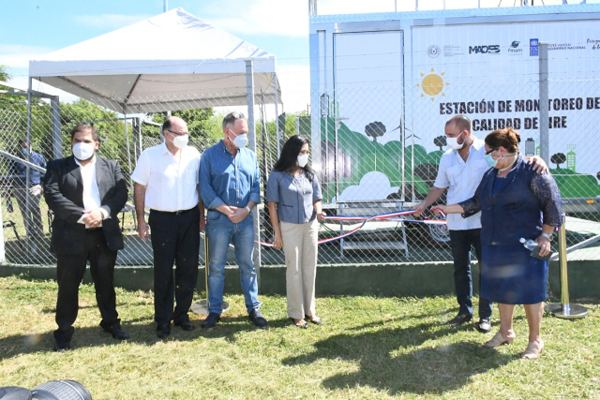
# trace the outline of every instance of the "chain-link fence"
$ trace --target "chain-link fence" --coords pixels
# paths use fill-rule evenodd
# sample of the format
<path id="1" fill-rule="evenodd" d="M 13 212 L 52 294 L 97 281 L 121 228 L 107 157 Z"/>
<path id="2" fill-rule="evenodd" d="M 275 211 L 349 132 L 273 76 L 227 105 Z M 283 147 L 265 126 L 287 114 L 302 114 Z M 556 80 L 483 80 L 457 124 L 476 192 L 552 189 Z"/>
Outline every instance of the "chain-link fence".
<path id="1" fill-rule="evenodd" d="M 313 103 L 312 112 L 279 115 L 277 125 L 271 105 L 256 105 L 255 131 L 257 155 L 263 178 L 262 193 L 283 142 L 289 136 L 299 133 L 311 138 L 313 166 L 317 169 L 324 196 L 324 207 L 330 215 L 349 216 L 350 220 L 329 220 L 321 224 L 321 239 L 328 239 L 355 230 L 352 235 L 320 245 L 319 263 L 395 263 L 451 260 L 448 232 L 444 224 L 424 223 L 431 215 L 415 218 L 409 213 L 380 217 L 384 214 L 410 210 L 425 197 L 435 180 L 440 159 L 445 149 L 444 122 L 454 114 L 467 114 L 473 121 L 474 134 L 481 139 L 495 128 L 513 126 L 522 133 L 521 152 L 527 155 L 538 154 L 540 149 L 539 82 L 536 75 L 503 81 L 492 76 L 446 78 L 440 71 L 427 71 L 413 82 L 395 86 L 343 85 L 334 92 L 312 94 L 320 103 Z M 46 160 L 71 155 L 69 130 L 82 121 L 94 125 L 100 136 L 99 156 L 119 161 L 129 188 L 129 202 L 119 215 L 126 244 L 118 259 L 118 265 L 152 265 L 151 242 L 144 243 L 137 237 L 131 173 L 142 150 L 160 143 L 160 126 L 167 113 L 122 115 L 109 110 L 107 105 L 81 100 L 60 103 L 59 124 L 53 116 L 52 104 L 45 98 L 23 95 L 0 94 L 0 151 L 35 162 L 36 152 Z M 580 242 L 600 234 L 600 210 L 597 205 L 600 194 L 600 169 L 595 151 L 596 123 L 600 122 L 600 80 L 552 77 L 549 82 L 549 166 L 563 195 L 563 207 L 568 216 L 568 244 Z M 19 201 L 18 193 L 32 190 L 31 183 L 24 189 L 25 177 L 15 168 L 19 161 L 3 155 L 0 160 L 2 210 L 6 262 L 12 264 L 54 264 L 55 260 L 49 250 L 51 214 L 42 196 L 31 192 L 28 203 Z M 196 108 L 172 113 L 186 119 L 191 133 L 190 143 L 201 152 L 222 139 L 221 119 L 228 110 L 205 108 Z M 266 207 L 260 206 L 261 241 L 270 242 L 273 235 Z M 261 264 L 284 264 L 282 252 L 263 246 Z M 28 105 L 31 109 L 30 146 L 33 153 L 25 154 L 18 140 L 27 137 Z M 461 101 L 444 102 L 444 89 L 460 93 Z M 381 216 L 363 223 L 359 217 Z M 23 205 L 30 207 L 30 214 L 20 212 Z M 36 207 L 39 211 L 39 223 L 33 216 Z M 565 97 L 562 93 L 579 93 Z"/>

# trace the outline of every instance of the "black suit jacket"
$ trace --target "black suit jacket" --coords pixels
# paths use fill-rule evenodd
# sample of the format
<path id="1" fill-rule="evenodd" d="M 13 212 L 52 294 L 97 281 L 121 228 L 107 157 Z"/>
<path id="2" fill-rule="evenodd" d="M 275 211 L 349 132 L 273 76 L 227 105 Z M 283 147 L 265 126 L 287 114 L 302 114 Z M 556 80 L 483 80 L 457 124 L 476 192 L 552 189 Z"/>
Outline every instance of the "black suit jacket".
<path id="1" fill-rule="evenodd" d="M 73 156 L 51 161 L 47 164 L 47 170 L 44 180 L 44 195 L 46 202 L 53 213 L 51 249 L 57 254 L 77 254 L 83 249 L 85 237 L 85 225 L 77 222 L 83 214 L 83 189 L 82 178 L 79 165 L 77 165 Z M 123 237 L 119 225 L 118 213 L 121 211 L 127 200 L 128 190 L 118 162 L 96 156 L 96 175 L 101 202 L 101 207 L 109 213 L 110 217 L 102 221 L 102 226 L 109 248 L 114 251 L 124 248 Z"/>

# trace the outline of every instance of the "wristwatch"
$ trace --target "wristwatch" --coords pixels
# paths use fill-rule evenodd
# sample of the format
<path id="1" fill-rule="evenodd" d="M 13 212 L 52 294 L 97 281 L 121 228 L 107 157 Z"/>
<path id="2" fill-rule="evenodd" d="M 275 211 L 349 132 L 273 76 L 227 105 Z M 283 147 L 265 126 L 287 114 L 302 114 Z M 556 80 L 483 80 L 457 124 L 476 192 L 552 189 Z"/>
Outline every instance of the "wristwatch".
<path id="1" fill-rule="evenodd" d="M 251 209 L 247 206 L 245 208 L 247 211 L 249 215 L 251 213 Z"/>
<path id="2" fill-rule="evenodd" d="M 547 233 L 542 232 L 541 235 L 541 236 L 545 237 L 550 240 L 552 235 Z"/>

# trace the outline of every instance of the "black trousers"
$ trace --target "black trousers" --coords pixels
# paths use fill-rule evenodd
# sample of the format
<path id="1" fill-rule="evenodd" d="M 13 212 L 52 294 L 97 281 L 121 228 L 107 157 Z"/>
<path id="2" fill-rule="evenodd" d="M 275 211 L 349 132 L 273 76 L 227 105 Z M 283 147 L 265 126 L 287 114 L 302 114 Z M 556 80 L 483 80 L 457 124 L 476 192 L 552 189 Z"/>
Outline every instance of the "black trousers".
<path id="1" fill-rule="evenodd" d="M 154 289 L 155 321 L 158 325 L 167 324 L 171 321 L 178 323 L 189 321 L 188 311 L 192 303 L 194 291 L 197 282 L 200 238 L 199 227 L 200 216 L 198 206 L 178 214 L 151 210 L 148 222 L 151 229 L 151 239 L 154 255 Z M 174 261 L 176 266 L 174 280 L 173 267 Z M 176 305 L 173 311 L 175 294 Z"/>
<path id="2" fill-rule="evenodd" d="M 55 318 L 58 328 L 54 333 L 55 339 L 60 342 L 70 341 L 74 330 L 73 326 L 78 314 L 78 298 L 79 286 L 82 281 L 88 260 L 90 264 L 90 269 L 95 288 L 97 302 L 102 318 L 100 325 L 104 328 L 109 328 L 120 324 L 116 307 L 116 299 L 113 280 L 117 252 L 109 249 L 102 229 L 85 232 L 85 243 L 82 251 L 76 254 L 57 254 L 57 270 L 58 294 Z"/>

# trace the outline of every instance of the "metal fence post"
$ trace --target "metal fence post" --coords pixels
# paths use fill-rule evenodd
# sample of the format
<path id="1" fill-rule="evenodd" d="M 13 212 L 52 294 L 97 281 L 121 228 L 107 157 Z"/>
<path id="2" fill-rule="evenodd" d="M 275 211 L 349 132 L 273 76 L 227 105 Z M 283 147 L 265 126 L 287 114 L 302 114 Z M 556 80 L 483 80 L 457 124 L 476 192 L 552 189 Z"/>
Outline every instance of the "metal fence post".
<path id="1" fill-rule="evenodd" d="M 256 155 L 257 145 L 257 139 L 255 129 L 254 106 L 254 90 L 253 67 L 253 60 L 251 59 L 246 60 L 246 72 L 247 94 L 249 141 L 250 150 L 252 150 Z M 258 205 L 257 206 L 252 213 L 253 217 L 255 237 L 253 261 L 257 272 L 257 278 L 260 284 L 261 251 L 261 246 L 258 242 L 260 241 L 260 211 Z"/>
<path id="2" fill-rule="evenodd" d="M 561 303 L 550 303 L 545 306 L 545 310 L 555 316 L 560 318 L 571 319 L 583 318 L 587 315 L 588 309 L 580 305 L 569 303 L 568 273 L 567 266 L 566 230 L 565 221 L 566 223 L 566 218 L 564 214 L 561 217 L 561 226 L 558 233 L 559 247 L 560 282 L 561 292 Z"/>
<path id="3" fill-rule="evenodd" d="M 540 42 L 539 43 L 539 112 L 540 156 L 548 165 L 550 164 L 549 145 L 549 127 L 548 90 L 548 46 L 549 42 Z"/>

